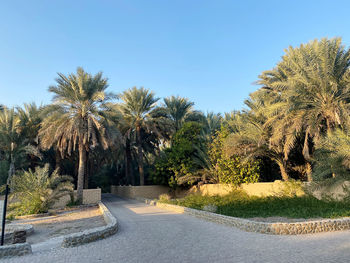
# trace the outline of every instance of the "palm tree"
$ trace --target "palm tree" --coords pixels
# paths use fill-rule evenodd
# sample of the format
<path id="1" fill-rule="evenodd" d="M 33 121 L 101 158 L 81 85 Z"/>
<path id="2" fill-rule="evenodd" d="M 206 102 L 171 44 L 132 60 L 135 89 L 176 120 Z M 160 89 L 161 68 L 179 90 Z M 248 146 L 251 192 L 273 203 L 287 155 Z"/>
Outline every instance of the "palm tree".
<path id="1" fill-rule="evenodd" d="M 123 116 L 125 124 L 128 128 L 128 133 L 135 132 L 136 138 L 137 153 L 138 165 L 140 180 L 140 185 L 144 185 L 145 180 L 144 179 L 143 151 L 142 146 L 142 131 L 160 133 L 157 127 L 157 118 L 153 114 L 156 108 L 156 104 L 159 99 L 155 97 L 154 93 L 142 87 L 140 88 L 134 87 L 123 92 L 120 97 L 123 102 L 117 105 Z"/>
<path id="2" fill-rule="evenodd" d="M 349 68 L 350 62 L 350 51 L 345 49 L 341 42 L 341 38 L 329 39 L 316 40 L 296 48 L 289 47 L 282 59 L 275 69 L 269 71 L 263 72 L 258 83 L 264 86 L 266 90 L 284 99 L 284 105 L 280 107 L 278 117 L 274 119 L 274 133 L 273 140 L 277 141 L 282 139 L 285 141 L 284 146 L 285 157 L 287 158 L 290 151 L 293 147 L 298 137 L 302 136 L 304 140 L 304 144 L 302 152 L 306 161 L 306 168 L 309 182 L 311 179 L 311 154 L 310 143 L 316 144 L 322 136 L 334 129 L 344 127 L 350 120 L 350 110 L 349 106 L 350 96 L 350 87 L 348 84 L 350 80 Z"/>
<path id="3" fill-rule="evenodd" d="M 284 157 L 283 150 L 283 143 L 275 143 L 271 140 L 272 134 L 272 129 L 268 122 L 269 118 L 272 114 L 273 110 L 277 103 L 272 97 L 270 100 L 263 97 L 260 90 L 250 95 L 250 99 L 245 101 L 245 103 L 249 108 L 249 110 L 242 113 L 238 112 L 233 112 L 230 116 L 226 116 L 228 124 L 233 132 L 226 138 L 225 147 L 225 151 L 231 155 L 237 154 L 248 159 L 253 159 L 257 157 L 266 157 L 272 160 L 279 166 L 282 179 L 286 181 L 290 180 L 287 171 L 287 161 Z"/>
<path id="4" fill-rule="evenodd" d="M 76 74 L 70 74 L 67 76 L 58 72 L 57 85 L 49 87 L 49 91 L 54 93 L 53 103 L 46 108 L 46 116 L 43 121 L 39 133 L 41 140 L 41 144 L 44 149 L 48 149 L 53 146 L 59 150 L 62 156 L 66 153 L 69 155 L 77 149 L 79 154 L 78 180 L 77 183 L 77 201 L 81 203 L 83 196 L 84 176 L 86 172 L 86 161 L 87 152 L 94 149 L 96 146 L 101 145 L 103 149 L 107 149 L 112 140 L 109 140 L 112 136 L 109 130 L 109 115 L 107 114 L 109 110 L 106 105 L 108 101 L 114 98 L 114 95 L 106 92 L 108 86 L 107 79 L 102 77 L 102 73 L 98 73 L 94 76 L 85 72 L 82 68 L 78 68 Z"/>
<path id="5" fill-rule="evenodd" d="M 320 139 L 320 141 L 317 146 L 314 156 L 316 161 L 313 173 L 313 177 L 317 180 L 320 180 L 328 178 L 331 176 L 334 178 L 341 178 L 347 179 L 349 178 L 350 160 L 350 135 L 349 131 L 345 131 L 340 129 L 336 129 Z"/>
<path id="6" fill-rule="evenodd" d="M 171 121 L 174 132 L 178 131 L 182 126 L 183 123 L 194 114 L 196 113 L 193 109 L 194 103 L 190 101 L 186 98 L 178 96 L 169 96 L 171 97 L 164 98 L 164 108 L 168 118 Z"/>
<path id="7" fill-rule="evenodd" d="M 37 166 L 34 171 L 30 169 L 14 176 L 11 182 L 11 197 L 20 202 L 14 205 L 21 213 L 26 214 L 43 213 L 48 211 L 48 209 L 52 207 L 57 200 L 66 195 L 71 195 L 75 186 L 72 184 L 73 178 L 69 176 L 59 175 L 57 170 L 53 171 L 50 175 L 48 163 L 42 167 Z"/>
<path id="8" fill-rule="evenodd" d="M 24 149 L 23 139 L 20 133 L 20 120 L 16 114 L 13 108 L 11 109 L 5 109 L 0 112 L 0 134 L 1 150 L 5 153 L 6 157 L 10 164 L 8 174 L 8 178 L 11 178 L 15 172 L 15 167 L 16 157 L 20 156 Z"/>
<path id="9" fill-rule="evenodd" d="M 31 103 L 29 104 L 24 104 L 23 107 L 17 107 L 17 113 L 19 117 L 20 121 L 20 125 L 22 126 L 22 133 L 29 139 L 31 143 L 36 144 L 38 144 L 38 133 L 42 119 L 42 113 L 43 107 L 39 106 L 39 108 L 35 103 Z"/>
<path id="10" fill-rule="evenodd" d="M 0 151 L 4 154 L 4 158 L 9 164 L 8 178 L 11 178 L 14 174 L 17 168 L 25 167 L 26 163 L 26 155 L 31 154 L 40 158 L 40 154 L 37 149 L 37 148 L 29 144 L 29 140 L 23 135 L 22 130 L 21 121 L 18 115 L 13 108 L 9 109 L 6 108 L 2 111 L 0 111 Z"/>
<path id="11" fill-rule="evenodd" d="M 40 160 L 42 156 L 39 150 L 39 143 L 38 134 L 40 127 L 42 119 L 42 106 L 38 107 L 34 102 L 30 104 L 26 104 L 22 107 L 17 107 L 17 113 L 20 120 L 20 128 L 22 136 L 26 139 L 31 146 L 33 153 L 29 155 L 30 163 L 30 167 L 33 169 L 37 164 L 38 166 L 38 161 L 37 156 Z"/>

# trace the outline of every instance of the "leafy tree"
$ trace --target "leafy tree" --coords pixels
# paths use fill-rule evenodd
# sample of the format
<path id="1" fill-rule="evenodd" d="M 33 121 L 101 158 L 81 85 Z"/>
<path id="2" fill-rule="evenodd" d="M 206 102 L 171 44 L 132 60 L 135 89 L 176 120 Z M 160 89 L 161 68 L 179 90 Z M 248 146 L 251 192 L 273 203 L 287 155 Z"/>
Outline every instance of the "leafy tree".
<path id="1" fill-rule="evenodd" d="M 49 87 L 49 91 L 54 93 L 53 103 L 46 108 L 46 116 L 43 120 L 39 134 L 41 141 L 41 145 L 45 149 L 55 146 L 62 156 L 67 152 L 69 156 L 73 151 L 78 150 L 79 154 L 78 183 L 77 181 L 77 201 L 82 202 L 83 195 L 84 177 L 86 170 L 87 152 L 92 150 L 100 144 L 103 149 L 107 149 L 110 143 L 113 143 L 114 137 L 109 128 L 109 110 L 106 105 L 107 102 L 114 98 L 114 94 L 105 92 L 108 86 L 107 79 L 102 77 L 102 73 L 98 73 L 94 76 L 85 72 L 82 68 L 78 68 L 76 74 L 69 74 L 68 77 L 58 72 L 57 85 Z"/>
<path id="2" fill-rule="evenodd" d="M 217 131 L 209 147 L 209 156 L 211 163 L 213 167 L 212 172 L 216 173 L 219 182 L 228 184 L 239 185 L 243 183 L 253 183 L 258 181 L 259 177 L 259 161 L 255 160 L 250 160 L 246 161 L 238 156 L 236 155 L 228 156 L 224 150 L 225 141 L 230 133 L 228 126 L 222 126 L 221 130 Z"/>
<path id="3" fill-rule="evenodd" d="M 191 185 L 197 181 L 194 173 L 203 168 L 197 160 L 198 157 L 204 145 L 205 141 L 201 135 L 202 125 L 195 122 L 186 122 L 180 130 L 173 136 L 171 147 L 164 150 L 155 164 L 155 170 L 154 179 L 156 183 L 168 183 L 170 186 L 175 187 L 179 184 L 184 184 Z M 190 181 L 186 179 L 190 177 Z"/>

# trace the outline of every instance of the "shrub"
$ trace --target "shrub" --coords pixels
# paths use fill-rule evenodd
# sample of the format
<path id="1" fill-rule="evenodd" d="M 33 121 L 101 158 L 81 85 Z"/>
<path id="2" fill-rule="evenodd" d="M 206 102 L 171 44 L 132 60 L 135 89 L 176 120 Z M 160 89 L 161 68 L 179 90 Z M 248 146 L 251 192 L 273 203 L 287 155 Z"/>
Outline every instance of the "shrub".
<path id="1" fill-rule="evenodd" d="M 214 170 L 220 183 L 236 185 L 239 185 L 243 183 L 253 183 L 258 181 L 259 177 L 259 161 L 244 161 L 238 156 L 229 156 L 225 153 L 224 148 L 224 142 L 229 134 L 229 130 L 227 127 L 223 126 L 220 131 L 218 131 L 214 137 L 212 142 L 209 147 L 209 157 L 212 164 Z"/>
<path id="2" fill-rule="evenodd" d="M 57 170 L 53 171 L 50 176 L 48 163 L 43 167 L 36 167 L 35 171 L 29 170 L 17 175 L 12 178 L 10 187 L 11 189 L 11 193 L 10 198 L 15 200 L 16 202 L 10 205 L 10 210 L 16 215 L 34 214 L 47 212 L 58 199 L 63 196 L 68 194 L 72 194 L 74 187 L 72 183 L 73 178 L 69 176 L 63 176 L 59 175 Z"/>
<path id="3" fill-rule="evenodd" d="M 198 154 L 204 143 L 204 139 L 201 135 L 202 125 L 194 122 L 186 122 L 183 126 L 174 136 L 171 147 L 164 150 L 155 164 L 155 170 L 152 176 L 153 182 L 157 184 L 167 184 L 171 187 L 175 188 L 179 184 L 179 179 L 182 177 L 189 176 L 202 168 L 196 161 Z M 191 185 L 196 181 L 186 181 L 186 184 Z"/>

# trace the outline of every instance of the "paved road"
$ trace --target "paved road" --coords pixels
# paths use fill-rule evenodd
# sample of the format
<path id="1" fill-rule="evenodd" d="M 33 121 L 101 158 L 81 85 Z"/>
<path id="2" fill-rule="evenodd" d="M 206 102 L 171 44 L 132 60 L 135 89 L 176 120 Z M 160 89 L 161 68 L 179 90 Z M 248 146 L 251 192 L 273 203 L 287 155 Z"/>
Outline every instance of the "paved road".
<path id="1" fill-rule="evenodd" d="M 133 262 L 255 262 L 350 262 L 350 231 L 296 236 L 282 236 L 268 235 L 244 232 L 234 228 L 198 219 L 187 215 L 170 212 L 132 200 L 124 200 L 111 195 L 105 195 L 103 201 L 111 211 L 118 218 L 119 230 L 117 234 L 106 239 L 74 248 L 58 248 L 47 251 L 36 252 L 32 255 L 5 260 L 2 262 L 48 262 L 52 263 L 61 262 L 73 263 L 78 262 L 120 262 L 124 263 Z"/>

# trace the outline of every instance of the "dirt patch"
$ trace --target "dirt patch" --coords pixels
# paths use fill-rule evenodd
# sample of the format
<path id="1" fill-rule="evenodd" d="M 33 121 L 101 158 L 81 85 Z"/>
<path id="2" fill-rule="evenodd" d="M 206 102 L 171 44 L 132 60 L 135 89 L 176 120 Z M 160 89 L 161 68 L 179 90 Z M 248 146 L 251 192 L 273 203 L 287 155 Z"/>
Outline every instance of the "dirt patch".
<path id="1" fill-rule="evenodd" d="M 89 207 L 72 210 L 71 211 L 59 212 L 55 215 L 43 217 L 29 219 L 25 219 L 13 221 L 13 223 L 20 224 L 32 224 L 34 228 L 34 233 L 27 237 L 27 241 L 31 244 L 42 242 L 48 239 L 68 234 L 79 232 L 84 230 L 102 226 L 106 225 L 102 215 L 98 207 L 94 206 L 95 207 Z"/>

